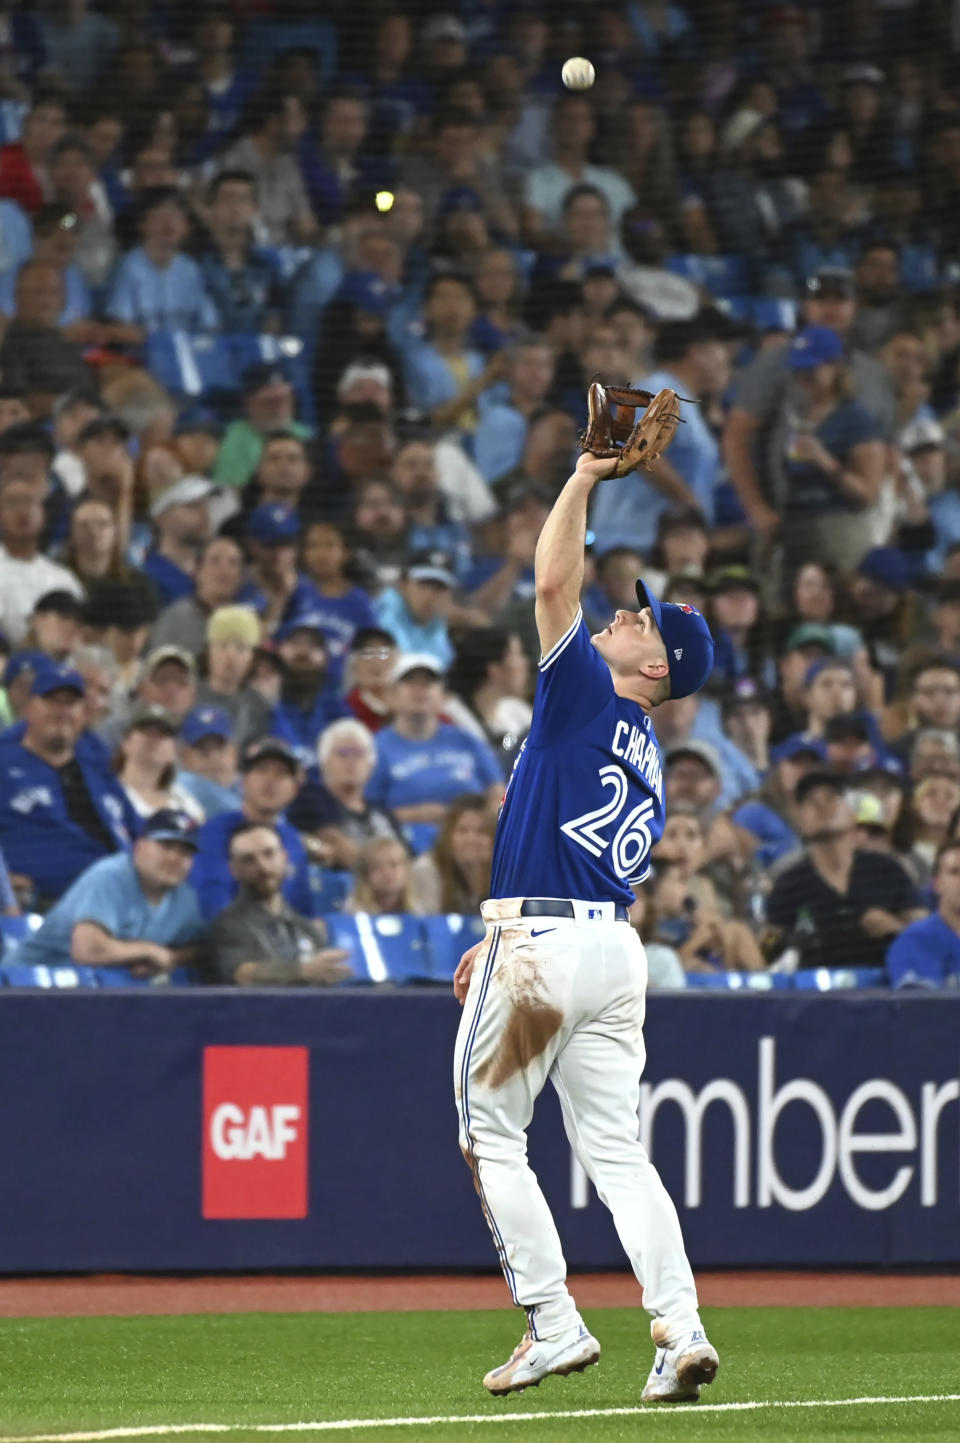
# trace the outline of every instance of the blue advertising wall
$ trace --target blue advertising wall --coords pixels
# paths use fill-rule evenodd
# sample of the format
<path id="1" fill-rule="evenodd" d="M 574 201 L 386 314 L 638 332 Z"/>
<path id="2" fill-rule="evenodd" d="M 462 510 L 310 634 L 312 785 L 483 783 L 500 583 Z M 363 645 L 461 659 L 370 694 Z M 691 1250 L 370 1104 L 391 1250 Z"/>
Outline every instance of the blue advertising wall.
<path id="1" fill-rule="evenodd" d="M 445 991 L 248 993 L 212 991 L 102 994 L 6 993 L 0 1005 L 0 1272 L 305 1268 L 484 1268 L 495 1260 L 471 1180 L 458 1152 L 450 1060 L 460 1010 Z M 645 1030 L 649 1051 L 639 1125 L 679 1209 L 691 1257 L 698 1265 L 960 1264 L 960 996 L 652 996 Z M 309 1048 L 308 1214 L 303 1219 L 214 1220 L 202 1216 L 203 1050 L 214 1045 Z M 621 1268 L 624 1262 L 609 1218 L 571 1159 L 553 1094 L 547 1090 L 531 1132 L 531 1160 L 553 1207 L 572 1267 Z"/>

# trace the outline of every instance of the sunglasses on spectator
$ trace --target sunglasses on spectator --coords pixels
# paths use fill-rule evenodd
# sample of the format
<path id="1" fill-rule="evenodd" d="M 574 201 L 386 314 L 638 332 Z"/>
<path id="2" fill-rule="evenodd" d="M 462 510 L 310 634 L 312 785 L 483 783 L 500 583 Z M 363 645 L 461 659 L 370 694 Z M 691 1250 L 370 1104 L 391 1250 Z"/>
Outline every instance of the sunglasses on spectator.
<path id="1" fill-rule="evenodd" d="M 386 660 L 393 654 L 391 649 L 387 647 L 371 647 L 362 649 L 356 653 L 360 658 L 367 659 Z"/>

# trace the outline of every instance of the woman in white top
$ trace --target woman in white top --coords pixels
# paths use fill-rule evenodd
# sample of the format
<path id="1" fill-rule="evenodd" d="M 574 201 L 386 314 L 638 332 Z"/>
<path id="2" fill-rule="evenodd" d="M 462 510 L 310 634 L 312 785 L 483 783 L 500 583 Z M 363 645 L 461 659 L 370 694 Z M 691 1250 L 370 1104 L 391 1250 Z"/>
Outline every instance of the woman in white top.
<path id="1" fill-rule="evenodd" d="M 141 705 L 133 712 L 115 763 L 118 778 L 138 816 L 145 818 L 165 807 L 185 812 L 200 825 L 206 820 L 204 811 L 192 794 L 175 781 L 177 761 L 177 724 L 170 714 L 157 705 Z"/>

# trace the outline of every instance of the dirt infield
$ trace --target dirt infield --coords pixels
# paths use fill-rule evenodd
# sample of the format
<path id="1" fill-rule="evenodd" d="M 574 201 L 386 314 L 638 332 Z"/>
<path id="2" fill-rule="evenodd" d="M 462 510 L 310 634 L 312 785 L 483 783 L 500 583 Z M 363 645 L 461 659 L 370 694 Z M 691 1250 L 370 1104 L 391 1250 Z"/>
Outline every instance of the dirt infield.
<path id="1" fill-rule="evenodd" d="M 334 1277 L 151 1277 L 104 1275 L 91 1277 L 10 1279 L 0 1280 L 0 1317 L 117 1316 L 250 1312 L 335 1312 L 494 1309 L 510 1306 L 502 1279 L 492 1276 Z M 697 1284 L 703 1306 L 960 1306 L 960 1276 L 933 1276 L 782 1272 L 700 1273 Z M 580 1274 L 570 1279 L 580 1307 L 637 1306 L 640 1296 L 631 1276 L 612 1274 Z"/>

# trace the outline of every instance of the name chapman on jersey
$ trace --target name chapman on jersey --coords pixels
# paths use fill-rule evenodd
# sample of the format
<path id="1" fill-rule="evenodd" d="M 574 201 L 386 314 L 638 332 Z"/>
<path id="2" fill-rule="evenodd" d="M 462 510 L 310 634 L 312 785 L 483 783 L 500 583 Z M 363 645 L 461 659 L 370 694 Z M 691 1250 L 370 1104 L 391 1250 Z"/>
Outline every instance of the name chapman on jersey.
<path id="1" fill-rule="evenodd" d="M 611 744 L 612 753 L 636 767 L 652 791 L 662 803 L 662 764 L 657 740 L 649 731 L 649 718 L 645 718 L 645 726 L 639 727 L 621 719 L 617 722 Z"/>

